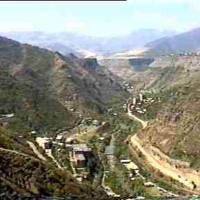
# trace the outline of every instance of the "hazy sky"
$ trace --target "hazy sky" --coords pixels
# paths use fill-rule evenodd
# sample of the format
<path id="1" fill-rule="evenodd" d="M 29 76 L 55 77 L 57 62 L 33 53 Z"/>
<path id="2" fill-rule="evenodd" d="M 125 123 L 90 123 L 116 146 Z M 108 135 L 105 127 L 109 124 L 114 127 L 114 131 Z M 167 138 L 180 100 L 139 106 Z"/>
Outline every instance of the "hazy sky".
<path id="1" fill-rule="evenodd" d="M 200 27 L 200 0 L 128 0 L 125 2 L 79 2 L 0 2 L 0 32 L 7 31 L 34 31 L 57 32 L 75 32 L 95 36 L 111 36 L 128 34 L 134 30 L 146 28 L 144 29 L 150 28 L 162 30 L 169 30 L 184 31 L 193 28 Z"/>

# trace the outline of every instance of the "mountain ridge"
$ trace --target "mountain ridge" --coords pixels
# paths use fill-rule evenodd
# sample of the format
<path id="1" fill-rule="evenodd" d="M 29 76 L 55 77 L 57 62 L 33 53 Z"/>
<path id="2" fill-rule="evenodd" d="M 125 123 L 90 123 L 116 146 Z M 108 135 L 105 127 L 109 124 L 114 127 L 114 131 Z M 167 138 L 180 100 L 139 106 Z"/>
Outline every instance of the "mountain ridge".
<path id="1" fill-rule="evenodd" d="M 136 49 L 134 48 L 142 47 L 149 42 L 168 35 L 172 35 L 175 33 L 172 31 L 159 31 L 152 29 L 140 29 L 133 32 L 126 36 L 106 37 L 95 37 L 68 32 L 54 33 L 49 33 L 49 34 L 41 32 L 22 32 L 18 33 L 16 32 L 0 33 L 5 36 L 16 40 L 20 42 L 38 46 L 49 49 L 49 50 L 58 51 L 63 54 L 76 53 L 82 56 L 85 54 L 80 51 L 87 50 L 94 53 L 101 54 L 111 54 Z"/>
<path id="2" fill-rule="evenodd" d="M 178 34 L 174 36 L 162 38 L 149 43 L 145 46 L 149 48 L 149 50 L 145 53 L 148 55 L 160 55 L 173 54 L 190 53 L 195 52 L 199 52 L 200 48 L 200 28 L 197 28 L 180 34 Z"/>

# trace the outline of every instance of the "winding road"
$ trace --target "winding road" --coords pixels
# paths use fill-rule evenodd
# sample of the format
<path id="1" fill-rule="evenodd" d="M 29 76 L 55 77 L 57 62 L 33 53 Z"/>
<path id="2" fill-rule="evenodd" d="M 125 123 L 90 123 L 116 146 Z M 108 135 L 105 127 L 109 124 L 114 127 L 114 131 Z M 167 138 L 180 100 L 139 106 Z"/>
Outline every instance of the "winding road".
<path id="1" fill-rule="evenodd" d="M 139 118 L 131 113 L 130 109 L 129 108 L 127 113 L 129 117 L 141 123 L 144 130 L 146 128 L 148 124 L 148 121 L 145 121 Z M 128 105 L 128 107 L 129 107 L 129 106 Z"/>
<path id="2" fill-rule="evenodd" d="M 200 194 L 200 174 L 195 171 L 196 170 L 190 169 L 185 169 L 181 171 L 180 169 L 175 168 L 168 163 L 163 160 L 162 161 L 158 160 L 150 153 L 152 151 L 149 149 L 147 149 L 142 146 L 139 139 L 136 134 L 130 138 L 130 143 L 132 146 L 133 147 L 140 151 L 145 157 L 148 163 L 149 164 L 154 168 L 158 170 L 163 174 L 174 179 L 175 180 L 181 183 L 185 186 L 190 189 L 190 192 L 192 192 L 195 194 Z M 148 122 L 146 122 L 132 114 L 130 110 L 129 109 L 127 114 L 133 119 L 141 123 L 144 130 L 147 126 Z M 194 182 L 197 187 L 195 191 L 194 190 Z"/>

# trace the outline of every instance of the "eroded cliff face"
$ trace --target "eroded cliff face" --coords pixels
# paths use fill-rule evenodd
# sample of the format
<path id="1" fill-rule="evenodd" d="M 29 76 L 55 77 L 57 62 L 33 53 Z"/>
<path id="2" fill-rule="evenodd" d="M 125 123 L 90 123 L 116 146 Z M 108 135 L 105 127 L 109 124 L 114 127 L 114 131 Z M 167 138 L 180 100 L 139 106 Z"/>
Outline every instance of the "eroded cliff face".
<path id="1" fill-rule="evenodd" d="M 200 128 L 200 116 L 199 112 L 200 106 L 200 94 L 199 81 L 200 73 L 197 73 L 195 78 L 194 76 L 192 80 L 171 86 L 170 89 L 164 89 L 155 95 L 160 94 L 161 100 L 157 108 L 157 114 L 155 118 L 149 125 L 147 128 L 137 135 L 143 143 L 147 143 L 151 145 L 156 147 L 171 157 L 181 159 L 179 160 L 188 161 L 192 167 L 199 169 L 200 167 L 200 161 L 199 157 L 200 151 L 200 144 L 199 146 L 200 138 L 199 130 Z"/>
<path id="2" fill-rule="evenodd" d="M 170 56 L 155 58 L 156 59 L 148 58 L 143 58 L 142 63 L 138 59 L 130 59 L 126 58 L 122 59 L 116 58 L 112 58 L 102 59 L 98 60 L 101 64 L 105 66 L 114 74 L 119 77 L 122 84 L 125 82 L 133 86 L 132 93 L 138 93 L 142 89 L 157 89 L 162 88 L 169 87 L 175 84 L 182 83 L 195 77 L 200 68 L 200 56 L 196 54 L 193 54 L 185 56 Z M 133 64 L 136 63 L 136 65 Z"/>

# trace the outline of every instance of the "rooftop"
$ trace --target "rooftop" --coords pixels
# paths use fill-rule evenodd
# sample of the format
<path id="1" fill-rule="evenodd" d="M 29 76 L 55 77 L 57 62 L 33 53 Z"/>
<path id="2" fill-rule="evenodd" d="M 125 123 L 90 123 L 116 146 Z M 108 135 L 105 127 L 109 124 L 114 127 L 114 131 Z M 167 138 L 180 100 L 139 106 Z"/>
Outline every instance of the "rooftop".
<path id="1" fill-rule="evenodd" d="M 86 144 L 73 144 L 72 146 L 75 152 L 76 151 L 80 151 L 87 152 L 91 151 L 91 147 L 90 149 Z"/>
<path id="2" fill-rule="evenodd" d="M 138 170 L 139 169 L 137 165 L 135 163 L 131 162 L 128 164 L 124 164 L 124 165 L 128 170 L 135 169 L 133 170 Z"/>
<path id="3" fill-rule="evenodd" d="M 58 140 L 62 139 L 62 135 L 57 135 L 56 139 Z"/>
<path id="4" fill-rule="evenodd" d="M 77 154 L 75 155 L 77 160 L 82 161 L 86 160 L 85 159 L 84 155 L 82 154 Z"/>

